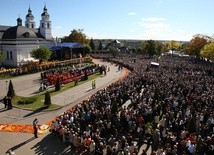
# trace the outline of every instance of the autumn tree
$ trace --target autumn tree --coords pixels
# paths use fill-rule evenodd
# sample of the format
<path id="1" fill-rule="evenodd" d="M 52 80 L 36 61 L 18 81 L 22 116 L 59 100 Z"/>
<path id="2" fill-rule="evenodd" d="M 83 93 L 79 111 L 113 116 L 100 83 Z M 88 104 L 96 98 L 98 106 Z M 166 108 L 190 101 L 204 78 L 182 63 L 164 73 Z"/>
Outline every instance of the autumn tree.
<path id="1" fill-rule="evenodd" d="M 80 43 L 86 45 L 90 44 L 89 43 L 89 40 L 88 40 L 86 35 L 82 32 L 85 30 L 81 29 L 74 29 L 70 32 L 72 33 L 68 36 L 65 36 L 62 40 L 62 42 L 73 42 Z"/>
<path id="2" fill-rule="evenodd" d="M 181 44 L 179 42 L 172 40 L 168 42 L 168 50 L 171 50 L 173 56 L 173 52 L 177 51 L 181 48 Z"/>
<path id="3" fill-rule="evenodd" d="M 46 60 L 50 59 L 51 53 L 52 53 L 49 48 L 45 47 L 40 47 L 42 48 L 35 49 L 31 52 L 31 56 L 34 58 L 39 60 L 40 62 Z"/>
<path id="4" fill-rule="evenodd" d="M 212 42 L 210 43 L 205 45 L 200 52 L 200 56 L 208 59 L 214 61 L 214 42 Z"/>
<path id="5" fill-rule="evenodd" d="M 208 43 L 207 39 L 202 36 L 197 35 L 193 37 L 193 40 L 192 38 L 189 44 L 188 44 L 185 50 L 186 53 L 190 55 L 196 56 L 196 58 L 200 58 L 200 52 L 203 47 Z"/>
<path id="6" fill-rule="evenodd" d="M 89 44 L 92 50 L 94 51 L 95 49 L 95 45 L 93 39 L 92 37 Z"/>

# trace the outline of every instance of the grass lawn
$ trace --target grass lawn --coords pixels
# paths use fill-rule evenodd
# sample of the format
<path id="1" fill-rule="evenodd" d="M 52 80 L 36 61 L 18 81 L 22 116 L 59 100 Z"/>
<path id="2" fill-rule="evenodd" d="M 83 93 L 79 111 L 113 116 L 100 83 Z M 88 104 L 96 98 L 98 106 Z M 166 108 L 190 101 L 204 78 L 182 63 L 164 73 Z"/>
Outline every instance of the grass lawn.
<path id="1" fill-rule="evenodd" d="M 43 110 L 45 109 L 52 110 L 60 108 L 62 106 L 57 105 L 53 103 L 48 108 L 44 106 L 44 101 L 45 91 L 39 93 L 38 94 L 31 97 L 27 97 L 15 96 L 12 101 L 13 105 L 20 108 L 25 108 L 33 110 Z M 59 91 L 55 91 L 55 87 L 51 89 L 47 90 L 50 92 L 50 96 L 53 96 L 69 89 L 71 89 L 76 86 L 74 86 L 74 82 L 70 82 L 72 83 L 65 84 Z M 88 80 L 83 81 L 79 81 L 78 84 L 79 85 L 80 85 L 88 81 L 90 81 L 96 78 L 101 75 L 98 73 L 97 73 L 90 76 L 88 76 Z M 20 105 L 20 100 L 22 100 L 22 102 Z M 26 103 L 27 102 L 29 103 Z"/>

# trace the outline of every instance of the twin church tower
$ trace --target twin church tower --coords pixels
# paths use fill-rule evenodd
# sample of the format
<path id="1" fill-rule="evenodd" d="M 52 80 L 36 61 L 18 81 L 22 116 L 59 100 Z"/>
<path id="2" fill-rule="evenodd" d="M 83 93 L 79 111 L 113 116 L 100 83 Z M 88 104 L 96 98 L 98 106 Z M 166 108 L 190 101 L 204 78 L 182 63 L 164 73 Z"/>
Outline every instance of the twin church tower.
<path id="1" fill-rule="evenodd" d="M 46 4 L 43 9 L 43 13 L 41 15 L 40 25 L 39 28 L 39 32 L 45 39 L 50 40 L 52 39 L 51 28 L 51 24 L 50 17 L 47 11 Z M 28 12 L 27 16 L 26 14 L 25 27 L 26 27 L 30 29 L 34 29 L 36 28 L 36 24 L 34 20 L 34 16 L 33 15 L 30 7 L 29 6 Z"/>

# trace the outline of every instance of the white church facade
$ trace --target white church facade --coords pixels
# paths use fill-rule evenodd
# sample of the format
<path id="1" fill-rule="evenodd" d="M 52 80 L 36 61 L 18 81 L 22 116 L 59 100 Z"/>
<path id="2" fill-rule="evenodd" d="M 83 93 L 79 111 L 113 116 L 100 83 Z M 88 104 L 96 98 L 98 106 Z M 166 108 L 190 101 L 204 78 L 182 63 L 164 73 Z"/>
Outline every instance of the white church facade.
<path id="1" fill-rule="evenodd" d="M 22 26 L 22 19 L 19 17 L 17 20 L 17 25 L 15 26 L 4 26 L 0 25 L 0 51 L 3 51 L 5 57 L 2 63 L 3 66 L 16 67 L 18 67 L 24 64 L 33 59 L 31 56 L 31 51 L 40 47 L 50 47 L 54 44 L 53 39 L 51 31 L 51 23 L 49 14 L 48 14 L 46 6 L 44 6 L 43 13 L 41 14 L 41 18 L 39 28 L 36 28 L 36 24 L 34 20 L 34 17 L 30 8 L 29 6 L 28 13 L 25 19 L 25 24 L 26 25 Z"/>

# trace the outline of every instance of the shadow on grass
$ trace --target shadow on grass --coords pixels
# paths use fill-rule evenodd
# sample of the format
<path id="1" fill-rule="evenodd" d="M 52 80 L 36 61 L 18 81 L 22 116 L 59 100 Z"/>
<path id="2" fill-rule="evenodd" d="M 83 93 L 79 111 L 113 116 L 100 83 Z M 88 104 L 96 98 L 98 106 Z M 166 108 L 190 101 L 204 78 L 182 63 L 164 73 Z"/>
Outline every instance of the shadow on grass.
<path id="1" fill-rule="evenodd" d="M 32 147 L 30 149 L 34 150 L 34 152 L 35 154 L 46 155 L 77 155 L 76 151 L 72 150 L 70 146 L 65 146 L 67 145 L 63 144 L 62 140 L 58 140 L 60 139 L 55 135 L 52 133 L 50 133 L 46 136 L 40 141 Z"/>
<path id="2" fill-rule="evenodd" d="M 35 110 L 30 113 L 29 113 L 22 117 L 25 117 L 23 118 L 28 117 L 35 114 L 47 109 L 49 108 L 46 106 L 43 107 L 41 107 Z"/>

